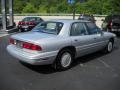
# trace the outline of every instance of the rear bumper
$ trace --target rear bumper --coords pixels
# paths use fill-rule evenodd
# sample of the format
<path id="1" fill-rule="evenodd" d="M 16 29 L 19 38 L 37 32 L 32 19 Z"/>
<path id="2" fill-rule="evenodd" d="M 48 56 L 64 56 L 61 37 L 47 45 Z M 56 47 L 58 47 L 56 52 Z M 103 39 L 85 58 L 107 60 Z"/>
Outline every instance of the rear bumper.
<path id="1" fill-rule="evenodd" d="M 32 30 L 35 26 L 33 24 L 32 26 L 28 26 L 25 28 L 21 26 L 18 26 L 18 30 L 19 29 L 22 31 L 28 31 Z"/>
<path id="2" fill-rule="evenodd" d="M 7 47 L 7 51 L 14 57 L 18 59 L 23 62 L 33 65 L 41 65 L 52 64 L 54 61 L 56 57 L 56 53 L 58 52 L 55 52 L 41 53 L 42 54 L 38 53 L 34 54 L 36 53 L 30 53 L 26 52 L 21 49 L 20 49 L 13 45 L 8 45 Z"/>

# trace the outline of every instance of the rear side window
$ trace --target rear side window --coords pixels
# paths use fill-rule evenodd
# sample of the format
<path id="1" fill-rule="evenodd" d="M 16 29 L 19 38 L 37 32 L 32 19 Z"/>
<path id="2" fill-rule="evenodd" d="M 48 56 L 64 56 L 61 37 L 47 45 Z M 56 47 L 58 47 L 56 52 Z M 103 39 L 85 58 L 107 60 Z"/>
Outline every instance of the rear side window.
<path id="1" fill-rule="evenodd" d="M 70 35 L 72 36 L 76 36 L 87 35 L 87 31 L 84 23 L 80 23 L 76 22 L 78 23 L 73 23 L 71 29 Z"/>
<path id="2" fill-rule="evenodd" d="M 91 36 L 93 34 L 97 34 L 101 33 L 101 31 L 94 23 L 88 22 L 90 23 L 86 23 L 88 30 L 88 32 Z"/>
<path id="3" fill-rule="evenodd" d="M 36 20 L 37 21 L 43 21 L 41 18 L 37 17 Z"/>

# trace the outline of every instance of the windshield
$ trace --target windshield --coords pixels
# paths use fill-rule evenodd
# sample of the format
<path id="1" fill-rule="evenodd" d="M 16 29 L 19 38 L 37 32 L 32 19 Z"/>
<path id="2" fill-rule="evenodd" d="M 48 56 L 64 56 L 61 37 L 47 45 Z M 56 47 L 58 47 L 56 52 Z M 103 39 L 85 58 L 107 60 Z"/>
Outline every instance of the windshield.
<path id="1" fill-rule="evenodd" d="M 47 33 L 52 34 L 59 34 L 59 33 L 63 26 L 63 23 L 57 22 L 43 22 L 39 24 L 34 28 L 33 29 L 32 31 L 37 32 Z"/>

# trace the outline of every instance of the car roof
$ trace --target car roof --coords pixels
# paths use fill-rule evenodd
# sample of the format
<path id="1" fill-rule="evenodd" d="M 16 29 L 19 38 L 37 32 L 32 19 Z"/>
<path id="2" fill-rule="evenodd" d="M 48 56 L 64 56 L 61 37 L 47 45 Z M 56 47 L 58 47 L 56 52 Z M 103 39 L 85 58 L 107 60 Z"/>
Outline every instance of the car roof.
<path id="1" fill-rule="evenodd" d="M 120 18 L 120 14 L 111 14 L 113 15 L 109 15 L 105 17 L 105 19 L 107 22 L 111 21 L 111 20 L 116 18 Z"/>
<path id="2" fill-rule="evenodd" d="M 50 20 L 48 21 L 59 22 L 67 23 L 80 22 L 89 22 L 91 21 L 83 20 L 78 20 L 66 19 L 58 19 L 56 20 Z"/>
<path id="3" fill-rule="evenodd" d="M 41 18 L 38 16 L 27 16 L 24 18 Z"/>
<path id="4" fill-rule="evenodd" d="M 88 14 L 80 14 L 80 16 L 92 16 L 94 15 Z"/>
<path id="5" fill-rule="evenodd" d="M 108 17 L 114 17 L 119 16 L 120 18 L 120 14 L 112 14 L 110 15 L 105 16 Z"/>

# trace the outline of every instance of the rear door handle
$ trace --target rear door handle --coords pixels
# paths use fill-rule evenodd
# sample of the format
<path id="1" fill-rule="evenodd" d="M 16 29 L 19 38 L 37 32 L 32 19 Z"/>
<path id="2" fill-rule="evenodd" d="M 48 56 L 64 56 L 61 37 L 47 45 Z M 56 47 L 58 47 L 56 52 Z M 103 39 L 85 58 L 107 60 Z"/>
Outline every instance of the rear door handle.
<path id="1" fill-rule="evenodd" d="M 78 40 L 77 39 L 73 40 L 77 42 Z"/>

